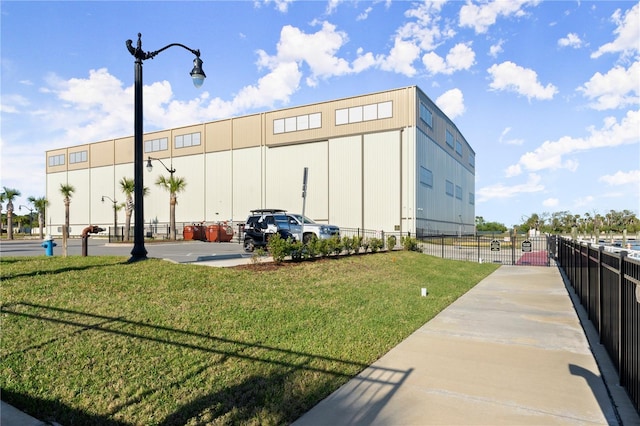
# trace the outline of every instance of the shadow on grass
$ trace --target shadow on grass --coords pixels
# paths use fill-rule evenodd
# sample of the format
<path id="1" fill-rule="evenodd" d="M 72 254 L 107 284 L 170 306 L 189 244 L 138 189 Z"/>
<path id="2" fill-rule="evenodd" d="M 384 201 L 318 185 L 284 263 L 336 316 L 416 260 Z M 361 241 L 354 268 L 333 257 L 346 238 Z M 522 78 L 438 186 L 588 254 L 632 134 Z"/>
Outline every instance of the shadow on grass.
<path id="1" fill-rule="evenodd" d="M 12 315 L 76 328 L 54 338 L 32 344 L 4 357 L 22 357 L 30 351 L 37 350 L 55 342 L 90 330 L 208 353 L 221 356 L 222 361 L 233 359 L 269 364 L 268 374 L 251 376 L 235 384 L 198 398 L 180 407 L 161 421 L 161 425 L 178 425 L 203 416 L 210 419 L 224 417 L 226 423 L 235 424 L 246 422 L 260 418 L 268 413 L 276 423 L 291 422 L 303 414 L 335 389 L 337 381 L 328 378 L 338 378 L 341 385 L 353 377 L 344 370 L 363 371 L 368 365 L 362 363 L 270 346 L 257 342 L 246 342 L 178 329 L 74 310 L 24 302 L 19 302 L 2 306 L 1 311 L 4 315 Z M 140 403 L 160 390 L 178 387 L 192 378 L 205 373 L 212 363 L 206 363 L 198 366 L 174 382 L 149 389 L 113 408 L 104 418 L 92 416 L 54 401 L 45 401 L 38 413 L 44 416 L 52 416 L 63 424 L 125 424 L 116 422 L 112 417 L 121 411 Z M 313 383 L 307 383 L 304 391 L 291 391 L 290 386 L 297 372 L 302 370 L 313 372 Z M 18 407 L 32 407 L 33 402 L 28 395 L 16 394 L 3 389 L 2 399 Z M 403 379 L 386 381 L 389 399 L 411 371 L 388 369 L 380 369 Z M 113 327 L 126 326 L 130 331 Z M 78 423 L 73 419 L 86 416 Z M 374 411 L 380 411 L 379 405 Z"/>
<path id="2" fill-rule="evenodd" d="M 107 416 L 93 415 L 61 403 L 57 401 L 33 397 L 25 394 L 12 391 L 2 388 L 2 400 L 15 407 L 20 409 L 33 417 L 45 422 L 57 422 L 64 418 L 65 425 L 108 426 L 124 426 L 128 424 L 116 420 Z M 42 417 L 42 413 L 46 413 L 46 417 Z"/>
<path id="3" fill-rule="evenodd" d="M 108 263 L 95 265 L 77 266 L 70 266 L 54 268 L 50 270 L 43 269 L 26 273 L 10 274 L 0 274 L 0 281 L 7 281 L 19 278 L 60 274 L 75 271 L 83 271 L 98 268 L 102 268 L 106 266 L 123 265 L 128 265 L 128 261 L 116 261 L 113 263 Z M 3 259 L 1 263 L 17 263 L 23 259 L 15 259 L 7 260 Z M 24 257 L 25 261 L 33 261 L 32 258 Z"/>

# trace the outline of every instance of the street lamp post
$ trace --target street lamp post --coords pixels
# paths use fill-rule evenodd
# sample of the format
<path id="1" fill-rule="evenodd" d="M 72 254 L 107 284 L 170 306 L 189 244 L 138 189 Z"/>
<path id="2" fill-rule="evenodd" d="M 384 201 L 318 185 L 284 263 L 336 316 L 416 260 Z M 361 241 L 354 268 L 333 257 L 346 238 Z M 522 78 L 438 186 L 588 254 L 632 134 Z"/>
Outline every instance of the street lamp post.
<path id="1" fill-rule="evenodd" d="M 113 199 L 108 196 L 103 195 L 101 199 L 101 200 L 104 204 L 105 198 L 112 202 L 113 206 L 114 218 L 114 237 L 116 237 L 117 233 L 117 201 Z"/>
<path id="2" fill-rule="evenodd" d="M 27 206 L 21 205 L 19 205 L 19 210 L 21 210 L 23 206 L 24 207 L 29 210 L 29 224 L 30 234 L 32 231 L 32 213 L 35 210 Z"/>
<path id="3" fill-rule="evenodd" d="M 149 156 L 147 162 L 146 167 L 149 172 L 153 171 L 153 166 L 151 162 L 151 160 L 155 160 L 160 162 L 166 170 L 170 173 L 171 177 L 172 177 L 176 170 L 173 168 L 172 163 L 171 163 L 170 167 L 168 167 L 158 158 L 154 158 Z"/>
<path id="4" fill-rule="evenodd" d="M 128 50 L 135 59 L 134 64 L 134 197 L 135 201 L 134 222 L 134 245 L 129 262 L 147 259 L 147 252 L 144 245 L 144 217 L 143 196 L 144 192 L 143 181 L 143 156 L 144 152 L 143 139 L 143 85 L 142 62 L 147 59 L 152 59 L 161 52 L 173 46 L 179 46 L 191 52 L 196 56 L 193 62 L 194 66 L 190 74 L 196 88 L 201 87 L 206 76 L 202 68 L 202 60 L 200 60 L 200 52 L 178 43 L 172 43 L 156 51 L 150 52 L 143 51 L 141 45 L 141 33 L 138 33 L 137 45 L 134 49 L 132 40 L 127 40 L 126 45 Z"/>

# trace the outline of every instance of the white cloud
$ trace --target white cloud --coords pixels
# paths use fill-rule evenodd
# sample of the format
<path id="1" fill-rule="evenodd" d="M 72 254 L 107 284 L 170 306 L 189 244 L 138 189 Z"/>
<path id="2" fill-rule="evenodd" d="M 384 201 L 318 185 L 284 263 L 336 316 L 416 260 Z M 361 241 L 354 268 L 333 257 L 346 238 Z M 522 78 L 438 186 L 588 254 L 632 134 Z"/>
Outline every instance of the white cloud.
<path id="1" fill-rule="evenodd" d="M 579 48 L 582 46 L 582 41 L 578 35 L 574 33 L 568 33 L 567 36 L 558 40 L 558 44 L 560 47 L 564 47 Z"/>
<path id="2" fill-rule="evenodd" d="M 335 30 L 336 26 L 327 22 L 323 22 L 322 27 L 317 33 L 307 34 L 295 27 L 287 25 L 282 28 L 277 48 L 276 56 L 266 58 L 261 50 L 260 54 L 264 57 L 260 60 L 271 64 L 283 62 L 295 62 L 299 64 L 305 62 L 310 69 L 309 85 L 314 86 L 318 78 L 326 78 L 350 73 L 351 69 L 347 61 L 336 56 L 336 52 L 349 40 L 345 32 Z"/>
<path id="3" fill-rule="evenodd" d="M 630 56 L 638 53 L 639 49 L 640 29 L 640 3 L 636 2 L 634 6 L 626 12 L 623 17 L 619 8 L 612 16 L 611 20 L 618 25 L 614 32 L 617 36 L 614 41 L 600 46 L 596 52 L 592 53 L 591 57 L 595 59 L 606 53 L 622 53 L 623 56 Z"/>
<path id="4" fill-rule="evenodd" d="M 369 7 L 365 9 L 365 11 L 360 14 L 356 17 L 356 21 L 360 21 L 365 20 L 367 19 L 369 14 L 373 9 L 372 7 Z"/>
<path id="5" fill-rule="evenodd" d="M 530 100 L 531 98 L 545 100 L 552 99 L 557 92 L 557 88 L 550 83 L 544 86 L 538 81 L 537 73 L 533 70 L 524 68 L 510 61 L 507 61 L 500 64 L 494 64 L 487 70 L 492 78 L 490 87 L 495 90 L 501 90 L 514 92 L 525 96 Z"/>
<path id="6" fill-rule="evenodd" d="M 408 9 L 405 13 L 406 18 L 414 18 L 415 20 L 406 23 L 397 30 L 397 34 L 401 39 L 413 41 L 417 46 L 424 51 L 429 51 L 433 50 L 444 40 L 455 36 L 455 31 L 446 24 L 441 28 L 440 23 L 441 19 L 440 15 L 441 9 L 445 2 L 439 1 L 433 2 L 426 2 L 419 4 L 416 8 Z"/>
<path id="7" fill-rule="evenodd" d="M 424 65 L 431 74 L 436 74 L 440 73 L 449 75 L 454 73 L 456 71 L 469 69 L 475 62 L 475 53 L 471 48 L 471 43 L 459 43 L 452 48 L 444 59 L 434 52 L 430 52 L 424 55 L 422 59 Z"/>
<path id="8" fill-rule="evenodd" d="M 496 44 L 490 46 L 489 55 L 490 56 L 494 58 L 496 58 L 499 54 L 503 52 L 503 48 L 504 40 L 500 39 Z"/>
<path id="9" fill-rule="evenodd" d="M 462 93 L 460 89 L 455 88 L 448 91 L 444 93 L 436 99 L 435 103 L 449 118 L 454 119 L 457 117 L 462 115 L 465 111 L 464 98 Z"/>
<path id="10" fill-rule="evenodd" d="M 598 180 L 612 186 L 616 186 L 630 184 L 640 185 L 640 170 L 633 170 L 628 172 L 619 171 L 612 175 L 605 175 L 601 176 Z"/>
<path id="11" fill-rule="evenodd" d="M 293 2 L 293 0 L 263 0 L 265 4 L 268 4 L 273 3 L 275 7 L 275 9 L 279 11 L 280 12 L 285 13 L 289 10 L 288 9 L 289 4 Z M 254 1 L 254 5 L 259 8 L 261 5 L 260 1 Z"/>
<path id="12" fill-rule="evenodd" d="M 27 98 L 21 95 L 15 94 L 3 94 L 0 100 L 0 111 L 4 113 L 20 113 L 24 107 L 28 106 L 30 102 Z"/>
<path id="13" fill-rule="evenodd" d="M 559 205 L 559 200 L 556 198 L 550 198 L 543 200 L 542 205 L 545 207 L 555 207 Z"/>
<path id="14" fill-rule="evenodd" d="M 489 201 L 493 199 L 502 199 L 511 198 L 521 194 L 540 192 L 544 190 L 544 185 L 540 184 L 541 177 L 535 173 L 531 173 L 528 178 L 527 182 L 510 186 L 500 183 L 480 188 L 477 192 L 477 201 L 482 202 Z"/>
<path id="15" fill-rule="evenodd" d="M 592 76 L 590 80 L 577 89 L 590 99 L 594 99 L 597 101 L 589 105 L 594 109 L 601 110 L 622 108 L 632 105 L 638 105 L 640 102 L 640 61 L 635 61 L 627 70 L 622 66 L 616 66 L 610 70 L 604 75 L 598 72 Z"/>
<path id="16" fill-rule="evenodd" d="M 412 63 L 418 58 L 420 52 L 420 48 L 412 42 L 403 40 L 399 37 L 396 36 L 395 43 L 388 56 L 383 59 L 380 65 L 380 68 L 385 71 L 390 71 L 405 75 L 409 77 L 416 75 L 416 70 Z"/>
<path id="17" fill-rule="evenodd" d="M 495 0 L 495 1 L 483 3 L 479 5 L 474 4 L 469 1 L 460 9 L 459 22 L 460 26 L 474 28 L 475 32 L 479 34 L 487 32 L 488 28 L 495 23 L 498 17 L 508 17 L 510 16 L 521 17 L 525 15 L 524 8 L 528 6 L 534 6 L 538 4 L 540 0 L 515 0 L 511 1 Z"/>
<path id="18" fill-rule="evenodd" d="M 506 127 L 501 134 L 499 138 L 499 143 L 503 144 L 512 145 L 521 145 L 525 142 L 524 141 L 523 139 L 507 139 L 506 137 L 511 130 L 512 130 L 511 127 Z"/>
<path id="19" fill-rule="evenodd" d="M 578 161 L 572 159 L 566 160 L 565 156 L 585 151 L 628 144 L 639 143 L 640 111 L 628 111 L 625 117 L 618 123 L 615 118 L 605 118 L 603 128 L 597 130 L 592 127 L 588 129 L 590 135 L 585 138 L 574 138 L 567 136 L 563 137 L 556 141 L 547 141 L 532 152 L 528 152 L 522 156 L 516 165 L 510 166 L 507 170 L 513 175 L 522 170 L 538 171 L 546 169 L 563 169 L 576 170 Z"/>

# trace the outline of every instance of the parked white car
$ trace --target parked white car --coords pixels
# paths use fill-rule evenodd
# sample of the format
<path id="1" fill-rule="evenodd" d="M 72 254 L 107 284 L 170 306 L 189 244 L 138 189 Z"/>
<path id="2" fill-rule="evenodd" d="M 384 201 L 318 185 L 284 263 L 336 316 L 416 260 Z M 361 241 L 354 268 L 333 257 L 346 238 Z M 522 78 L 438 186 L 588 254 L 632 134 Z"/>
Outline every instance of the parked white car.
<path id="1" fill-rule="evenodd" d="M 298 225 L 303 229 L 303 242 L 308 242 L 314 235 L 319 239 L 327 239 L 335 236 L 340 237 L 340 228 L 335 225 L 317 223 L 307 217 L 300 214 L 286 213 L 287 216 L 295 220 Z"/>

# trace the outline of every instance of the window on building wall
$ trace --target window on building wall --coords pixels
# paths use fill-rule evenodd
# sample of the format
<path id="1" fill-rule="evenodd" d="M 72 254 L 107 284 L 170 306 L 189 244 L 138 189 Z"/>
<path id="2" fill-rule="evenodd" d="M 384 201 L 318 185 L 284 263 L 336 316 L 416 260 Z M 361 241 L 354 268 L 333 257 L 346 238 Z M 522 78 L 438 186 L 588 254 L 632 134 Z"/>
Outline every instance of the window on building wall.
<path id="1" fill-rule="evenodd" d="M 144 141 L 144 152 L 152 152 L 163 151 L 168 149 L 168 138 L 160 138 Z"/>
<path id="2" fill-rule="evenodd" d="M 80 152 L 69 153 L 69 163 L 71 164 L 85 162 L 87 161 L 87 151 L 78 151 Z"/>
<path id="3" fill-rule="evenodd" d="M 370 105 L 365 105 L 363 108 L 363 120 L 366 121 L 373 120 L 377 119 L 378 115 L 378 104 L 372 104 Z"/>
<path id="4" fill-rule="evenodd" d="M 337 109 L 335 112 L 335 119 L 336 125 L 341 125 L 386 118 L 392 118 L 392 102 L 390 101 L 380 103 L 341 109 Z"/>
<path id="5" fill-rule="evenodd" d="M 428 109 L 424 103 L 420 102 L 420 119 L 424 122 L 430 127 L 433 127 L 433 116 L 432 112 Z"/>
<path id="6" fill-rule="evenodd" d="M 381 119 L 390 118 L 393 116 L 392 113 L 392 101 L 388 101 L 386 102 L 378 103 L 378 117 L 376 118 Z"/>
<path id="7" fill-rule="evenodd" d="M 455 187 L 455 197 L 460 200 L 462 200 L 462 192 L 463 194 L 462 187 L 457 185 Z"/>
<path id="8" fill-rule="evenodd" d="M 473 193 L 469 193 L 469 204 L 474 205 L 475 203 L 475 194 Z"/>
<path id="9" fill-rule="evenodd" d="M 475 167 L 475 155 L 474 153 L 470 153 L 469 156 L 469 165 L 473 167 Z"/>
<path id="10" fill-rule="evenodd" d="M 454 148 L 454 138 L 452 133 L 448 130 L 446 130 L 446 143 L 452 148 Z"/>
<path id="11" fill-rule="evenodd" d="M 452 181 L 446 180 L 445 190 L 447 195 L 454 197 L 454 185 Z"/>
<path id="12" fill-rule="evenodd" d="M 433 175 L 432 171 L 421 166 L 420 169 L 420 183 L 427 186 L 428 187 L 433 187 Z"/>
<path id="13" fill-rule="evenodd" d="M 176 149 L 180 148 L 184 148 L 194 146 L 198 146 L 201 144 L 200 131 L 195 133 L 175 136 L 174 140 Z"/>
<path id="14" fill-rule="evenodd" d="M 49 162 L 49 166 L 57 166 L 64 165 L 65 163 L 65 155 L 63 154 L 59 154 L 61 155 L 56 155 L 50 156 L 48 162 Z"/>
<path id="15" fill-rule="evenodd" d="M 455 150 L 458 155 L 462 156 L 463 152 L 462 153 L 463 149 L 462 144 L 459 140 L 456 140 Z"/>
<path id="16" fill-rule="evenodd" d="M 277 134 L 319 128 L 322 126 L 321 113 L 312 113 L 314 114 L 309 114 L 278 119 L 273 120 L 273 133 Z"/>

